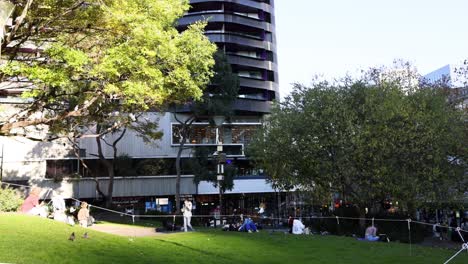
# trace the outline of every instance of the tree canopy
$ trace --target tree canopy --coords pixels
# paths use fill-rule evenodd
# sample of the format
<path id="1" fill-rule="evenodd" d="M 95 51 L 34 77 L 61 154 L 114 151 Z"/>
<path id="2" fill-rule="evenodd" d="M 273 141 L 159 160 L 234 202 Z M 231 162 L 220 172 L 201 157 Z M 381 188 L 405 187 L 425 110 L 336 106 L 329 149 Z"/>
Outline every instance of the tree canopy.
<path id="1" fill-rule="evenodd" d="M 91 116 L 95 113 L 115 113 L 117 104 L 119 113 L 137 113 L 143 111 L 158 109 L 171 103 L 182 103 L 188 100 L 199 100 L 212 75 L 213 57 L 216 47 L 203 34 L 204 23 L 194 24 L 180 34 L 176 28 L 177 21 L 189 8 L 188 1 L 172 0 L 155 1 L 149 0 L 130 1 L 118 0 L 64 1 L 58 0 L 12 1 L 16 6 L 13 16 L 13 22 L 2 45 L 3 56 L 9 60 L 0 67 L 0 81 L 9 81 L 25 80 L 32 84 L 22 96 L 33 99 L 23 110 L 0 124 L 1 135 L 14 134 L 14 129 L 32 125 L 45 124 L 50 126 L 54 132 L 59 133 L 64 127 L 63 122 L 70 119 Z M 25 43 L 32 47 L 33 52 L 24 52 Z M 80 120 L 85 123 L 93 120 Z"/>
<path id="2" fill-rule="evenodd" d="M 338 193 L 343 200 L 357 205 L 362 208 L 375 205 L 385 199 L 397 201 L 409 208 L 425 203 L 441 203 L 455 201 L 467 190 L 466 166 L 468 134 L 466 124 L 466 112 L 449 103 L 445 91 L 436 87 L 418 87 L 406 90 L 398 80 L 386 80 L 377 82 L 368 80 L 346 80 L 340 83 L 316 82 L 310 88 L 296 83 L 291 95 L 277 105 L 254 141 L 249 147 L 249 151 L 259 167 L 264 168 L 274 184 L 285 189 L 295 187 L 308 189 L 325 199 L 329 199 L 331 193 Z"/>

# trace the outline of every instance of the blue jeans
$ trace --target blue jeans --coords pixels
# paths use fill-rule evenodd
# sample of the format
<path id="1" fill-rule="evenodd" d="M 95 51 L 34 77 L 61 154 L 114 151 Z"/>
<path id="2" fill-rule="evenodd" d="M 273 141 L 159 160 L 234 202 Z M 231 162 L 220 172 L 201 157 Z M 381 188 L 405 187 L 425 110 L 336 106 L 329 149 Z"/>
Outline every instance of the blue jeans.
<path id="1" fill-rule="evenodd" d="M 372 242 L 380 240 L 379 239 L 379 238 L 378 236 L 366 235 L 365 238 L 367 241 L 372 241 Z"/>
<path id="2" fill-rule="evenodd" d="M 251 231 L 255 232 L 257 231 L 257 227 L 256 226 L 253 222 L 249 221 L 246 221 L 239 229 L 239 231 L 247 231 L 251 230 Z"/>

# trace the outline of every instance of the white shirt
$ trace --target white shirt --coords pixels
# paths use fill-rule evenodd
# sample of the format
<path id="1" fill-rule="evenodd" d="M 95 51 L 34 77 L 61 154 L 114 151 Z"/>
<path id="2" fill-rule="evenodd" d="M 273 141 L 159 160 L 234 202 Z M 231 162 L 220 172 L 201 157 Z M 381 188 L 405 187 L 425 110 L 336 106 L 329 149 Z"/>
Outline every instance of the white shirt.
<path id="1" fill-rule="evenodd" d="M 304 229 L 305 227 L 301 221 L 296 219 L 293 221 L 293 225 L 292 232 L 294 234 L 302 234 L 304 233 Z"/>
<path id="2" fill-rule="evenodd" d="M 52 198 L 52 203 L 55 210 L 60 211 L 65 211 L 66 207 L 65 208 L 65 203 L 64 199 L 61 195 L 57 195 Z"/>
<path id="3" fill-rule="evenodd" d="M 192 203 L 190 201 L 186 201 L 184 202 L 183 211 L 183 216 L 187 217 L 191 217 L 192 215 L 191 211 L 192 209 Z"/>

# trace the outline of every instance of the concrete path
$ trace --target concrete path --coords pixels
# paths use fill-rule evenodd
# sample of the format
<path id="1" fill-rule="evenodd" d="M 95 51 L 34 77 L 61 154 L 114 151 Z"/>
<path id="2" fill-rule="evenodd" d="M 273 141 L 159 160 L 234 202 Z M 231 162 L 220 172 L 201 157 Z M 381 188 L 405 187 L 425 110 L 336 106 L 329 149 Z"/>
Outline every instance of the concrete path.
<path id="1" fill-rule="evenodd" d="M 155 231 L 155 228 L 145 227 L 135 227 L 122 225 L 106 224 L 96 224 L 88 228 L 98 231 L 112 234 L 117 235 L 129 237 L 144 237 L 153 236 L 164 235 L 164 233 L 158 232 Z"/>

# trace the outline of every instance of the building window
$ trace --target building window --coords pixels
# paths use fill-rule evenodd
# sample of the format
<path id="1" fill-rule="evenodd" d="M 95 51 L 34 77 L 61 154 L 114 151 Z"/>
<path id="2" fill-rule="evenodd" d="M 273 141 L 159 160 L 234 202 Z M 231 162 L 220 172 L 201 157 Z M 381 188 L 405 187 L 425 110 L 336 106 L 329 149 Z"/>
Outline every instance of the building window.
<path id="1" fill-rule="evenodd" d="M 223 144 L 248 144 L 252 140 L 259 125 L 245 125 L 235 124 L 233 125 L 226 125 L 219 129 L 219 136 Z M 193 126 L 186 144 L 203 145 L 211 145 L 216 144 L 216 127 L 209 126 L 208 124 L 198 124 Z M 179 144 L 181 139 L 180 140 L 179 131 L 182 125 L 176 124 L 172 124 L 172 144 Z"/>
<path id="2" fill-rule="evenodd" d="M 57 179 L 65 177 L 69 177 L 77 174 L 78 172 L 78 162 L 80 161 L 74 160 L 47 160 L 46 163 L 46 178 L 53 179 Z"/>
<path id="3" fill-rule="evenodd" d="M 231 139 L 233 144 L 248 144 L 253 138 L 259 126 L 253 125 L 249 125 L 247 126 L 235 126 L 231 127 L 230 132 L 231 130 Z"/>
<path id="4" fill-rule="evenodd" d="M 216 144 L 216 129 L 215 127 L 211 127 L 207 125 L 194 125 L 191 130 L 190 133 L 189 139 L 187 140 L 187 144 Z M 181 140 L 179 130 L 180 132 L 181 126 L 182 125 L 173 125 L 172 130 L 172 144 L 179 144 Z"/>

